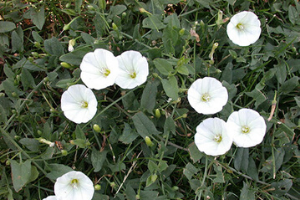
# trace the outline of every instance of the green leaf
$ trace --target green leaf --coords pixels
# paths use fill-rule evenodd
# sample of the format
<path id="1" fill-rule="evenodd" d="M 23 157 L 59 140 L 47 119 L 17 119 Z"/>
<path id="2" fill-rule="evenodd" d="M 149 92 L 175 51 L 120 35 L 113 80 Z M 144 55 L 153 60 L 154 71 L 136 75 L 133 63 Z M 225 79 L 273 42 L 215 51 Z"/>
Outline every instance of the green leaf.
<path id="1" fill-rule="evenodd" d="M 177 78 L 176 80 L 175 76 L 172 76 L 168 79 L 170 80 L 163 79 L 161 80 L 163 85 L 163 87 L 165 91 L 167 96 L 171 98 L 171 99 L 176 101 L 178 99 L 178 95 L 179 89 L 178 90 Z"/>
<path id="2" fill-rule="evenodd" d="M 23 68 L 22 70 L 21 77 L 21 81 L 24 88 L 26 91 L 29 88 L 34 88 L 36 85 L 34 79 L 31 74 L 27 69 Z"/>
<path id="3" fill-rule="evenodd" d="M 30 180 L 27 182 L 31 182 L 37 179 L 39 175 L 39 170 L 38 172 L 37 167 L 33 166 L 31 166 L 31 173 Z"/>
<path id="4" fill-rule="evenodd" d="M 106 159 L 107 151 L 103 151 L 101 152 L 97 150 L 94 148 L 92 149 L 91 160 L 94 170 L 94 172 L 97 172 L 101 170 L 104 163 Z"/>
<path id="5" fill-rule="evenodd" d="M 81 12 L 81 8 L 83 1 L 81 0 L 75 0 L 75 10 L 79 15 Z"/>
<path id="6" fill-rule="evenodd" d="M 114 6 L 111 6 L 110 9 L 111 14 L 109 15 L 112 17 L 120 14 L 124 12 L 127 8 L 125 5 L 118 5 Z"/>
<path id="7" fill-rule="evenodd" d="M 246 92 L 246 95 L 253 98 L 255 101 L 255 106 L 256 108 L 265 101 L 267 100 L 267 97 L 259 90 L 255 89 L 250 92 Z"/>
<path id="8" fill-rule="evenodd" d="M 85 54 L 86 54 L 91 51 L 91 48 L 86 46 L 85 46 L 81 48 L 77 48 L 73 51 L 69 53 L 62 55 L 59 59 L 60 61 L 69 63 L 70 64 L 79 66 L 80 65 Z"/>
<path id="9" fill-rule="evenodd" d="M 36 42 L 42 43 L 43 42 L 43 38 L 35 31 L 33 31 L 32 34 L 33 37 Z"/>
<path id="10" fill-rule="evenodd" d="M 7 21 L 0 21 L 0 33 L 10 32 L 11 31 L 15 29 L 16 27 L 14 23 Z"/>
<path id="11" fill-rule="evenodd" d="M 73 82 L 74 84 L 75 79 L 74 81 L 74 78 L 70 78 L 72 79 L 63 79 L 57 82 L 55 86 L 60 88 L 64 88 L 64 89 L 69 87 Z"/>
<path id="12" fill-rule="evenodd" d="M 140 199 L 143 200 L 152 200 L 157 199 L 157 198 L 159 194 L 159 192 L 155 191 L 147 191 L 141 190 L 140 193 Z"/>
<path id="13" fill-rule="evenodd" d="M 254 160 L 252 159 L 254 158 L 249 157 L 249 163 L 247 171 L 247 174 L 252 178 L 257 181 L 259 180 L 258 175 L 258 171 Z"/>
<path id="14" fill-rule="evenodd" d="M 148 28 L 150 29 L 157 30 L 157 31 L 164 28 L 165 26 L 161 21 L 161 16 L 156 14 L 152 15 L 151 15 L 144 19 L 142 23 L 143 24 L 143 28 Z"/>
<path id="15" fill-rule="evenodd" d="M 75 131 L 76 139 L 81 139 L 86 140 L 86 138 L 85 134 L 81 128 L 80 125 L 77 125 Z"/>
<path id="16" fill-rule="evenodd" d="M 224 174 L 222 172 L 222 168 L 223 167 L 219 166 L 214 165 L 214 169 L 217 174 L 214 176 L 216 176 L 213 180 L 214 183 L 225 183 Z"/>
<path id="17" fill-rule="evenodd" d="M 176 134 L 176 130 L 175 123 L 172 117 L 171 118 L 170 116 L 166 118 L 164 126 L 164 134 L 167 135 L 171 132 L 175 135 Z"/>
<path id="18" fill-rule="evenodd" d="M 296 96 L 298 97 L 294 97 L 295 100 L 298 107 L 300 107 L 300 96 Z"/>
<path id="19" fill-rule="evenodd" d="M 4 65 L 4 69 L 3 67 L 5 75 L 9 78 L 12 79 L 16 78 L 15 77 L 15 74 L 12 70 L 11 68 L 6 65 Z"/>
<path id="20" fill-rule="evenodd" d="M 64 49 L 62 45 L 57 38 L 53 37 L 50 39 L 48 39 L 44 41 L 45 51 L 46 49 L 47 53 L 52 54 L 50 55 L 61 56 L 63 53 L 64 55 Z"/>
<path id="21" fill-rule="evenodd" d="M 199 171 L 195 166 L 190 163 L 187 163 L 187 164 L 183 170 L 183 174 L 189 179 L 187 180 L 191 180 L 191 179 L 193 176 L 195 174 Z"/>
<path id="22" fill-rule="evenodd" d="M 245 172 L 247 171 L 249 163 L 249 148 L 238 148 L 234 159 L 234 165 L 235 169 L 239 171 L 239 170 L 243 170 Z"/>
<path id="23" fill-rule="evenodd" d="M 189 71 L 187 67 L 184 65 L 182 65 L 176 68 L 179 73 L 185 75 L 189 75 Z"/>
<path id="24" fill-rule="evenodd" d="M 141 112 L 137 112 L 132 118 L 134 124 L 136 128 L 138 133 L 144 138 L 153 134 L 159 134 L 159 133 L 156 128 L 152 121 L 143 113 Z"/>
<path id="25" fill-rule="evenodd" d="M 157 90 L 158 82 L 148 81 L 146 86 L 143 92 L 141 99 L 141 108 L 147 109 L 148 113 L 153 114 L 153 109 L 154 109 L 156 104 L 156 100 Z"/>
<path id="26" fill-rule="evenodd" d="M 45 15 L 44 6 L 42 6 L 37 10 L 36 11 L 33 7 L 31 10 L 31 13 L 30 14 L 33 24 L 35 24 L 39 30 L 42 30 L 43 26 L 45 22 Z"/>
<path id="27" fill-rule="evenodd" d="M 299 14 L 294 6 L 290 5 L 288 10 L 288 14 L 290 22 L 294 25 L 295 25 L 296 21 L 299 20 Z"/>
<path id="28" fill-rule="evenodd" d="M 125 192 L 126 198 L 127 199 L 136 199 L 136 194 L 133 188 L 128 184 L 127 184 Z"/>
<path id="29" fill-rule="evenodd" d="M 284 84 L 283 83 L 286 79 L 287 75 L 286 64 L 285 66 L 284 62 L 280 62 L 278 65 L 274 65 L 274 66 L 276 70 L 276 75 L 277 79 L 280 84 Z"/>
<path id="30" fill-rule="evenodd" d="M 22 39 L 15 30 L 14 32 L 13 30 L 12 35 L 12 52 L 17 52 L 15 51 L 22 52 L 24 49 L 23 45 L 23 41 Z"/>
<path id="31" fill-rule="evenodd" d="M 159 58 L 158 58 L 153 61 L 155 66 L 161 74 L 165 75 L 167 76 L 173 72 L 173 67 L 167 60 Z"/>
<path id="32" fill-rule="evenodd" d="M 31 138 L 23 138 L 19 140 L 20 143 L 30 150 L 34 152 L 37 152 L 39 149 L 39 143 L 40 145 L 39 141 L 35 140 L 37 139 Z"/>
<path id="33" fill-rule="evenodd" d="M 119 141 L 123 142 L 124 144 L 128 144 L 133 142 L 138 136 L 137 132 L 131 128 L 129 124 L 125 123 L 124 124 L 124 128 L 122 134 L 119 138 Z"/>
<path id="34" fill-rule="evenodd" d="M 278 182 L 275 182 L 271 183 L 271 185 L 275 190 L 271 193 L 274 193 L 280 196 L 284 195 L 285 194 L 290 190 L 293 184 L 293 181 L 290 179 L 284 179 L 286 180 L 282 180 Z"/>
<path id="35" fill-rule="evenodd" d="M 174 48 L 177 42 L 179 37 L 178 33 L 179 32 L 170 26 L 172 25 L 169 25 L 164 29 L 162 38 L 164 46 L 165 51 L 166 53 L 175 54 L 175 48 Z"/>
<path id="36" fill-rule="evenodd" d="M 155 161 L 149 160 L 148 164 L 148 168 L 151 174 L 152 174 L 157 171 L 158 171 L 158 167 L 156 163 L 154 162 Z"/>
<path id="37" fill-rule="evenodd" d="M 198 162 L 204 155 L 205 157 L 205 154 L 199 151 L 199 150 L 195 144 L 194 141 L 193 143 L 189 145 L 188 151 L 190 155 L 190 157 L 193 161 L 193 163 Z"/>
<path id="38" fill-rule="evenodd" d="M 196 2 L 197 2 L 201 5 L 206 8 L 210 8 L 209 4 L 211 3 L 211 0 L 196 0 Z"/>
<path id="39" fill-rule="evenodd" d="M 11 171 L 13 186 L 15 191 L 18 192 L 24 187 L 26 183 L 28 183 L 31 177 L 31 162 L 30 160 L 26 160 L 26 161 L 22 163 L 18 163 L 18 162 L 14 160 L 10 160 L 11 164 L 11 168 L 12 172 Z"/>
<path id="40" fill-rule="evenodd" d="M 240 198 L 240 200 L 255 200 L 255 192 L 253 190 L 249 190 L 249 185 L 245 182 L 243 182 L 243 187 L 241 191 Z"/>
<path id="41" fill-rule="evenodd" d="M 295 76 L 294 77 L 284 82 L 280 88 L 279 89 L 279 93 L 287 94 L 291 92 L 295 87 L 299 86 L 299 77 Z"/>
<path id="42" fill-rule="evenodd" d="M 73 169 L 65 165 L 61 164 L 57 164 L 53 163 L 55 164 L 49 164 L 45 167 L 50 170 L 50 173 L 49 173 L 45 176 L 50 179 L 55 180 L 59 177 L 63 175 L 68 172 L 73 171 Z"/>

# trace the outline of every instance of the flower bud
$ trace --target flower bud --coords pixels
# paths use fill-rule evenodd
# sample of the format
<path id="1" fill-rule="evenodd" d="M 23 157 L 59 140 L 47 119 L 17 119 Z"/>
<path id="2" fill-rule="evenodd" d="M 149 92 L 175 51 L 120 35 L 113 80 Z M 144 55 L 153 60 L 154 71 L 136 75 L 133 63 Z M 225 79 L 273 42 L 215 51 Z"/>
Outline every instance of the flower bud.
<path id="1" fill-rule="evenodd" d="M 100 9 L 103 10 L 106 8 L 106 0 L 99 0 L 98 3 Z"/>
<path id="2" fill-rule="evenodd" d="M 34 46 L 38 48 L 42 47 L 41 46 L 39 42 L 34 42 Z"/>
<path id="3" fill-rule="evenodd" d="M 96 191 L 99 190 L 97 191 L 101 190 L 101 185 L 98 184 L 94 186 L 94 187 Z"/>
<path id="4" fill-rule="evenodd" d="M 35 52 L 30 53 L 32 54 L 34 58 L 40 57 L 38 56 L 40 55 L 36 52 Z"/>
<path id="5" fill-rule="evenodd" d="M 40 130 L 38 130 L 37 133 L 38 135 L 42 135 L 42 131 Z"/>
<path id="6" fill-rule="evenodd" d="M 0 97 L 4 97 L 5 95 L 6 94 L 1 92 L 0 95 Z"/>
<path id="7" fill-rule="evenodd" d="M 112 188 L 115 188 L 116 184 L 113 182 L 111 182 L 110 185 Z"/>
<path id="8" fill-rule="evenodd" d="M 113 30 L 117 31 L 118 29 L 117 25 L 114 23 L 112 23 L 112 26 Z"/>
<path id="9" fill-rule="evenodd" d="M 11 164 L 10 160 L 7 160 L 6 163 L 7 166 Z"/>
<path id="10" fill-rule="evenodd" d="M 152 147 L 154 145 L 150 138 L 151 137 L 146 136 L 144 140 L 145 140 L 147 146 Z"/>
<path id="11" fill-rule="evenodd" d="M 140 195 L 138 194 L 137 193 L 136 198 L 138 200 L 140 199 Z"/>
<path id="12" fill-rule="evenodd" d="M 68 155 L 68 151 L 66 150 L 61 150 L 62 155 L 64 156 Z"/>
<path id="13" fill-rule="evenodd" d="M 179 32 L 179 34 L 180 36 L 184 35 L 185 31 L 185 28 L 182 28 Z"/>
<path id="14" fill-rule="evenodd" d="M 153 175 L 151 175 L 151 181 L 154 182 L 156 181 L 158 176 L 155 174 Z"/>
<path id="15" fill-rule="evenodd" d="M 121 18 L 125 18 L 127 15 L 126 11 L 125 13 L 124 11 L 121 16 L 123 17 Z"/>
<path id="16" fill-rule="evenodd" d="M 71 52 L 74 50 L 74 46 L 76 43 L 77 42 L 73 39 L 71 39 L 70 41 L 69 39 L 68 51 Z"/>
<path id="17" fill-rule="evenodd" d="M 159 109 L 155 109 L 155 117 L 159 119 L 161 116 L 161 114 Z"/>
<path id="18" fill-rule="evenodd" d="M 15 92 L 13 92 L 11 93 L 12 97 L 16 97 L 14 98 L 18 97 L 17 93 Z"/>
<path id="19" fill-rule="evenodd" d="M 61 62 L 60 65 L 65 68 L 69 69 L 72 68 L 70 64 L 65 62 Z"/>
<path id="20" fill-rule="evenodd" d="M 88 5 L 87 8 L 87 9 L 91 11 L 95 10 L 95 9 L 92 5 Z"/>
<path id="21" fill-rule="evenodd" d="M 34 58 L 32 57 L 28 57 L 28 60 L 31 62 L 35 61 L 34 60 Z"/>
<path id="22" fill-rule="evenodd" d="M 101 129 L 99 125 L 98 124 L 94 124 L 93 127 L 94 131 L 98 133 L 102 132 L 101 131 Z"/>
<path id="23" fill-rule="evenodd" d="M 173 186 L 172 189 L 174 191 L 176 191 L 180 188 L 177 186 Z"/>
<path id="24" fill-rule="evenodd" d="M 69 3 L 67 3 L 66 6 L 66 8 L 70 8 L 71 4 Z"/>
<path id="25" fill-rule="evenodd" d="M 63 31 L 69 30 L 70 28 L 70 24 L 65 24 L 63 28 Z"/>

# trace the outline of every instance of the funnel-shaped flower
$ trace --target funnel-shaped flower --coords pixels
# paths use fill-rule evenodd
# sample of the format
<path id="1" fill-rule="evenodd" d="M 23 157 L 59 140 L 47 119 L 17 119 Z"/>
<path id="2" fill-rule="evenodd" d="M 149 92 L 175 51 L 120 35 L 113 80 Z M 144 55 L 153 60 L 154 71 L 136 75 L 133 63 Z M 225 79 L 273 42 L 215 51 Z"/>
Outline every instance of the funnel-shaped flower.
<path id="1" fill-rule="evenodd" d="M 222 86 L 221 82 L 214 78 L 208 77 L 206 77 L 202 79 L 197 79 L 191 86 L 188 91 L 188 95 L 187 97 L 190 104 L 198 113 L 207 114 L 214 114 L 222 110 L 223 106 L 227 103 L 228 97 L 228 93 L 226 88 Z"/>
<path id="2" fill-rule="evenodd" d="M 261 33 L 261 29 L 260 26 L 261 24 L 258 18 L 254 13 L 248 11 L 244 11 L 235 15 L 231 18 L 229 23 L 227 26 L 227 34 L 230 40 L 234 43 L 240 46 L 249 46 L 249 45 L 254 43 L 258 40 Z"/>
<path id="3" fill-rule="evenodd" d="M 58 178 L 57 179 L 54 186 L 54 192 L 58 200 L 91 200 L 93 196 L 94 192 L 94 189 L 92 181 L 84 174 L 81 172 L 75 171 L 71 171 Z"/>
<path id="4" fill-rule="evenodd" d="M 81 74 L 81 78 L 82 80 L 89 88 L 98 90 L 103 89 L 114 84 L 119 71 L 117 58 L 110 51 L 103 49 L 97 49 L 93 52 L 90 52 L 86 54 L 83 58 L 81 65 L 80 63 Z"/>
<path id="5" fill-rule="evenodd" d="M 62 94 L 61 101 L 61 108 L 63 111 L 65 116 L 70 120 L 78 124 L 87 122 L 93 118 L 97 110 L 97 101 L 95 96 L 91 89 L 87 88 L 83 85 L 82 84 L 79 84 L 71 86 Z"/>
<path id="6" fill-rule="evenodd" d="M 266 124 L 264 119 L 259 114 L 259 113 L 251 109 L 247 109 L 243 108 L 238 111 L 233 112 L 229 117 L 227 121 L 228 126 L 230 135 L 233 137 L 233 141 L 238 147 L 242 147 L 246 148 L 248 147 L 252 147 L 262 142 L 263 139 L 266 132 Z"/>
<path id="7" fill-rule="evenodd" d="M 119 56 L 117 56 L 119 63 L 120 72 L 116 80 L 116 84 L 120 86 L 121 88 L 126 89 L 132 89 L 144 83 L 147 79 L 147 77 L 149 73 L 149 69 L 147 59 L 140 54 L 139 52 L 130 50 L 132 51 L 126 51 Z"/>
<path id="8" fill-rule="evenodd" d="M 203 152 L 208 155 L 215 156 L 222 155 L 226 153 L 230 148 L 232 144 L 232 138 L 228 135 L 228 131 L 226 123 L 222 119 L 216 118 L 208 118 L 198 125 L 196 129 L 195 139 L 195 143 L 199 150 L 199 151 Z"/>

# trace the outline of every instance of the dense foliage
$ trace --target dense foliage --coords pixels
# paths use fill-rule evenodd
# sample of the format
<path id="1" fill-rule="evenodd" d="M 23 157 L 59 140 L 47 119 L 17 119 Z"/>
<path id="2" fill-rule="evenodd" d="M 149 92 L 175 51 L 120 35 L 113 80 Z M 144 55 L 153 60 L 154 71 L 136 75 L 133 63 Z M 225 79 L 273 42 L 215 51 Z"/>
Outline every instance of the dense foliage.
<path id="1" fill-rule="evenodd" d="M 300 88 L 299 84 L 300 64 L 300 3 L 296 0 L 222 0 L 107 0 L 40 1 L 15 0 L 7 1 L 1 0 L 0 5 L 0 103 L 1 199 L 42 199 L 53 194 L 53 186 L 57 178 L 72 170 L 81 171 L 90 178 L 96 187 L 93 199 L 139 199 L 144 200 L 169 199 L 300 199 L 300 152 L 299 148 L 300 110 Z M 93 90 L 98 102 L 95 118 L 86 123 L 76 124 L 65 117 L 61 107 L 61 97 L 70 85 L 82 84 L 80 65 L 84 56 L 98 48 L 110 50 L 116 57 L 129 50 L 139 51 L 148 60 L 149 74 L 145 83 L 133 89 L 122 89 L 116 84 L 100 90 Z M 206 155 L 198 150 L 194 143 L 195 128 L 204 120 L 211 117 L 218 117 L 226 121 L 231 113 L 242 108 L 250 108 L 257 111 L 266 120 L 267 132 L 261 144 L 250 148 L 243 148 L 233 145 L 225 155 L 215 157 Z M 221 111 L 212 115 L 199 114 L 190 105 L 187 98 L 187 91 L 195 80 L 208 76 L 217 78 L 228 91 L 228 101 Z M 251 11 L 257 15 L 261 23 L 261 34 L 258 41 L 246 47 L 241 47 L 231 42 L 226 33 L 226 27 L 231 17 L 242 11 Z"/>

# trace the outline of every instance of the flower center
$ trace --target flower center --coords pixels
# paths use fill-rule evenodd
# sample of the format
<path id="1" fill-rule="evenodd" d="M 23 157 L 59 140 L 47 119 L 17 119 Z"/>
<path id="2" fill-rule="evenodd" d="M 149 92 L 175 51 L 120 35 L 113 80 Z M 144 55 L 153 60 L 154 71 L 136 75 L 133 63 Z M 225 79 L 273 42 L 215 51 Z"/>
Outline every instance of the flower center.
<path id="1" fill-rule="evenodd" d="M 204 102 L 208 102 L 210 99 L 211 98 L 209 94 L 207 93 L 206 93 L 202 95 L 201 100 Z"/>
<path id="2" fill-rule="evenodd" d="M 88 102 L 87 101 L 83 101 L 82 103 L 81 101 L 81 107 L 83 108 L 87 108 L 88 106 Z M 72 181 L 75 180 L 74 178 Z"/>
<path id="3" fill-rule="evenodd" d="M 77 187 L 79 184 L 79 180 L 77 179 L 72 179 L 71 184 L 72 187 L 77 188 Z"/>
<path id="4" fill-rule="evenodd" d="M 243 125 L 241 129 L 242 133 L 246 134 L 250 132 L 250 127 L 249 127 L 245 125 L 244 126 Z"/>
<path id="5" fill-rule="evenodd" d="M 213 139 L 215 142 L 220 143 L 222 140 L 222 135 L 220 134 L 216 135 L 215 135 Z"/>
<path id="6" fill-rule="evenodd" d="M 242 30 L 244 30 L 244 25 L 241 23 L 239 23 L 236 25 L 237 29 Z"/>
<path id="7" fill-rule="evenodd" d="M 109 69 L 105 69 L 104 74 L 103 72 L 104 76 L 108 77 L 107 76 L 111 73 Z"/>
<path id="8" fill-rule="evenodd" d="M 132 79 L 136 78 L 136 72 L 134 72 L 130 74 L 130 76 Z"/>

